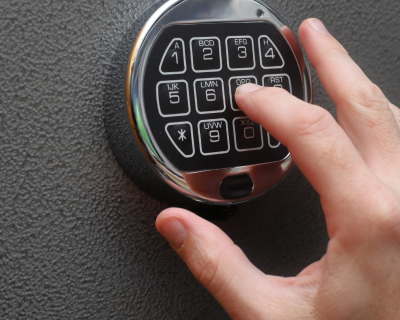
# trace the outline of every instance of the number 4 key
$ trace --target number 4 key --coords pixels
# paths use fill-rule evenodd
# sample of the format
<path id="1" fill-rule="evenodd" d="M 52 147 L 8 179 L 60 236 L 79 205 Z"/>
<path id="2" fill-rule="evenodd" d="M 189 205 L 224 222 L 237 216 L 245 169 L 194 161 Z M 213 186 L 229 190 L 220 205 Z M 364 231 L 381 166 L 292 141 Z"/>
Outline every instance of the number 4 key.
<path id="1" fill-rule="evenodd" d="M 260 59 L 260 63 L 263 69 L 276 69 L 283 68 L 285 64 L 284 60 L 279 50 L 268 36 L 259 36 Z"/>

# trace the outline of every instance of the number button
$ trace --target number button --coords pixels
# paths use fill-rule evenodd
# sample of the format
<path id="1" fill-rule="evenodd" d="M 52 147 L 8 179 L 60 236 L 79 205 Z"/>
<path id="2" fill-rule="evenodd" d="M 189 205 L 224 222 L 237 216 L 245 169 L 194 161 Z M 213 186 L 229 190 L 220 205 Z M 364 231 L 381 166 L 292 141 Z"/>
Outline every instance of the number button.
<path id="1" fill-rule="evenodd" d="M 268 133 L 268 143 L 270 148 L 272 149 L 276 149 L 280 147 L 281 145 L 281 144 L 278 140 Z"/>
<path id="2" fill-rule="evenodd" d="M 240 152 L 260 150 L 264 147 L 264 143 L 262 129 L 261 125 L 256 123 L 247 117 L 238 117 L 233 120 L 233 124 L 236 150 Z"/>
<path id="3" fill-rule="evenodd" d="M 253 70 L 255 67 L 255 62 L 254 45 L 252 37 L 248 36 L 233 36 L 226 38 L 226 52 L 229 70 L 233 71 L 236 70 Z"/>
<path id="4" fill-rule="evenodd" d="M 220 40 L 216 37 L 203 37 L 201 38 L 193 38 L 190 40 L 191 48 L 191 55 L 192 65 L 194 72 L 198 73 L 211 72 L 217 72 L 221 70 L 222 66 L 221 47 Z"/>
<path id="5" fill-rule="evenodd" d="M 182 156 L 186 158 L 190 158 L 194 156 L 195 152 L 193 134 L 192 124 L 189 122 L 178 122 L 176 123 L 171 123 L 167 124 L 165 130 L 172 143 Z"/>
<path id="6" fill-rule="evenodd" d="M 256 77 L 252 76 L 245 76 L 241 77 L 233 77 L 229 79 L 230 98 L 231 106 L 234 111 L 240 111 L 240 109 L 237 104 L 235 98 L 235 93 L 237 88 L 242 85 L 249 83 L 257 84 L 257 80 Z"/>
<path id="7" fill-rule="evenodd" d="M 265 75 L 263 78 L 263 86 L 266 87 L 275 87 L 282 88 L 286 90 L 290 93 L 292 93 L 292 90 L 291 83 L 289 75 L 285 74 L 278 74 L 274 75 Z"/>
<path id="8" fill-rule="evenodd" d="M 208 79 L 199 79 L 194 82 L 194 86 L 196 107 L 197 112 L 201 114 L 207 114 L 224 112 L 226 109 L 224 83 L 221 78 L 212 78 Z"/>
<path id="9" fill-rule="evenodd" d="M 263 69 L 276 69 L 283 68 L 285 64 L 284 60 L 281 54 L 275 45 L 270 39 L 268 36 L 260 36 L 259 38 L 260 60 L 261 65 Z"/>
<path id="10" fill-rule="evenodd" d="M 224 119 L 214 119 L 208 120 L 200 121 L 198 125 L 200 148 L 201 154 L 205 156 L 221 154 L 227 154 L 230 150 L 230 146 L 228 130 L 228 122 Z"/>
<path id="11" fill-rule="evenodd" d="M 168 46 L 165 52 L 161 61 L 159 69 L 160 73 L 164 75 L 175 74 L 182 74 L 186 72 L 186 64 L 185 45 L 183 40 L 179 38 L 174 38 Z"/>
<path id="12" fill-rule="evenodd" d="M 161 116 L 165 117 L 184 116 L 190 114 L 190 104 L 188 96 L 189 91 L 188 84 L 185 80 L 178 80 L 174 81 L 162 81 L 157 84 L 157 99 L 158 109 Z"/>

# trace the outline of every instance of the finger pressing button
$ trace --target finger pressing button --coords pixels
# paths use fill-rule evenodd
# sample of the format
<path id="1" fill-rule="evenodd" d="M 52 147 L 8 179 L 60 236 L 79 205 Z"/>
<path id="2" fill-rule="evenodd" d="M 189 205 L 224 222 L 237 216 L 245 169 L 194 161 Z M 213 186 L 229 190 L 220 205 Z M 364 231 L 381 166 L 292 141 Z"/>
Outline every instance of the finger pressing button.
<path id="1" fill-rule="evenodd" d="M 257 78 L 254 76 L 240 76 L 238 77 L 233 77 L 229 79 L 230 100 L 232 109 L 235 111 L 240 111 L 240 109 L 236 102 L 235 95 L 235 93 L 238 87 L 242 85 L 250 83 L 257 84 Z"/>

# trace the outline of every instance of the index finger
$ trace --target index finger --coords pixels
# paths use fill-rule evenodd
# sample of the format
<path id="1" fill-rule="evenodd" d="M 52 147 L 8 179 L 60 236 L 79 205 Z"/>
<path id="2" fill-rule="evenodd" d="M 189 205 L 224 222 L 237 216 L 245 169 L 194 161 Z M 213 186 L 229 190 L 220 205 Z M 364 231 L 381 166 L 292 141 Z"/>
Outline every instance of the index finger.
<path id="1" fill-rule="evenodd" d="M 330 113 L 320 107 L 306 103 L 293 96 L 283 89 L 275 88 L 265 88 L 252 84 L 248 84 L 238 88 L 236 95 L 236 100 L 241 109 L 251 118 L 262 126 L 287 147 L 296 163 L 320 195 L 329 201 L 344 202 L 348 205 L 352 205 L 352 200 L 360 197 L 360 191 L 366 194 L 368 186 L 376 186 L 377 177 L 371 172 L 348 137 Z"/>

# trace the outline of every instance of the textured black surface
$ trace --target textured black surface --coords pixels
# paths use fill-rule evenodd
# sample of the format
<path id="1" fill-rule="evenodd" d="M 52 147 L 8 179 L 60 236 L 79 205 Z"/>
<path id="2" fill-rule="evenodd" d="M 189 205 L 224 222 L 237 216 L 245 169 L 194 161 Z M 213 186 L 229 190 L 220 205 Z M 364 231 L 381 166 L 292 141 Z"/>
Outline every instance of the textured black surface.
<path id="1" fill-rule="evenodd" d="M 105 114 L 110 93 L 107 81 L 113 58 L 123 37 L 136 18 L 155 1 L 100 1 L 1 1 L 0 5 L 0 297 L 0 319 L 228 319 L 227 315 L 209 294 L 197 283 L 177 256 L 153 228 L 156 216 L 166 205 L 152 198 L 138 188 L 124 172 L 113 155 L 105 128 Z M 327 235 L 318 197 L 296 168 L 284 182 L 266 196 L 240 207 L 236 216 L 229 220 L 216 223 L 227 232 L 261 270 L 272 274 L 294 275 L 309 263 L 321 257 L 325 250 Z M 359 64 L 395 104 L 399 104 L 400 62 L 399 21 L 400 2 L 387 0 L 379 1 L 297 1 L 282 0 L 270 2 L 296 30 L 302 20 L 310 16 L 321 18 Z M 315 102 L 334 112 L 333 105 L 315 77 Z M 149 191 L 154 181 L 142 181 Z"/>

